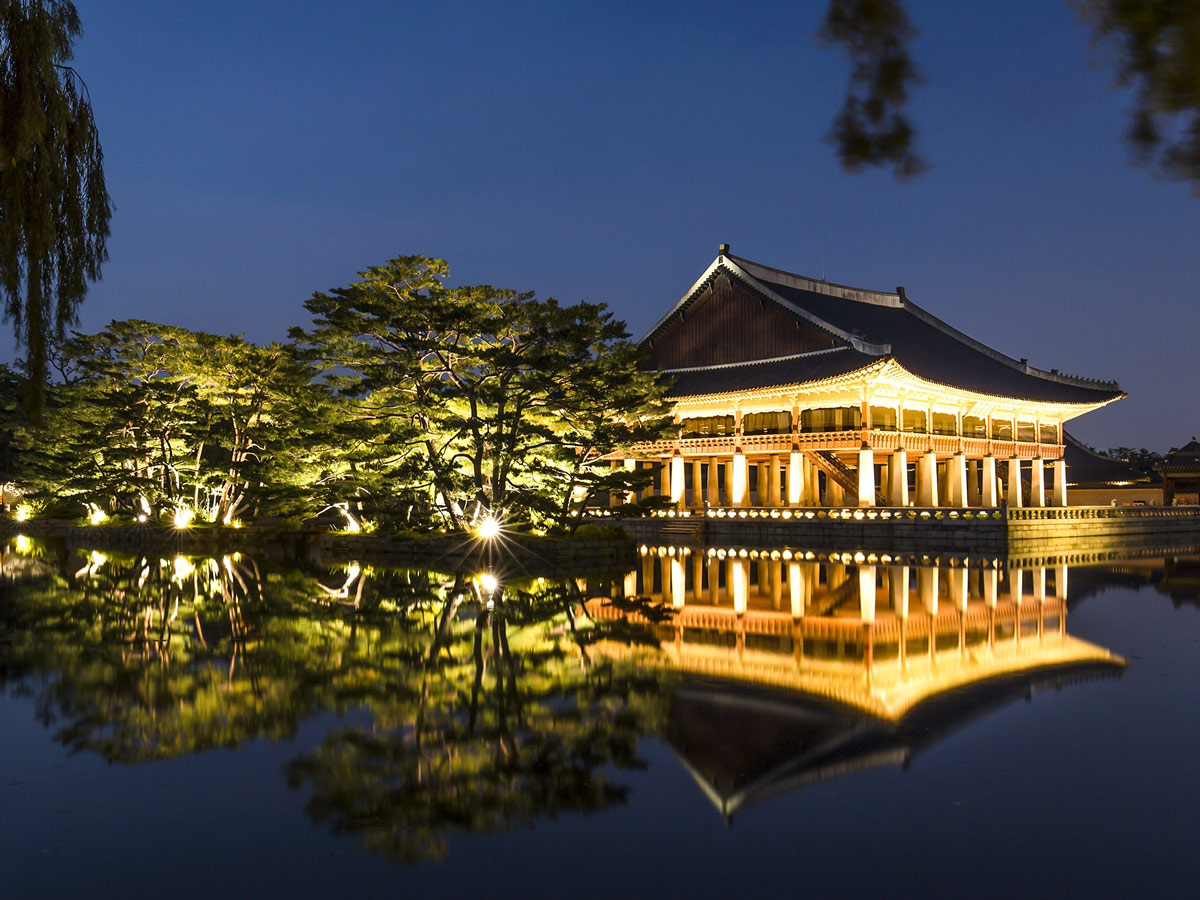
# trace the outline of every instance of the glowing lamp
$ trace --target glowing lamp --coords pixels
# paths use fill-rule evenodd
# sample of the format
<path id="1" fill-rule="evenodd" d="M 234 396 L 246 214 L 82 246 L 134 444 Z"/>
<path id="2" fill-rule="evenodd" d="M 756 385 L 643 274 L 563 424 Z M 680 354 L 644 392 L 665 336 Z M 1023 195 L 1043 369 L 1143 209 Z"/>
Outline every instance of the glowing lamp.
<path id="1" fill-rule="evenodd" d="M 484 540 L 488 540 L 496 538 L 500 532 L 500 525 L 499 521 L 489 514 L 477 524 L 475 532 L 477 538 Z"/>

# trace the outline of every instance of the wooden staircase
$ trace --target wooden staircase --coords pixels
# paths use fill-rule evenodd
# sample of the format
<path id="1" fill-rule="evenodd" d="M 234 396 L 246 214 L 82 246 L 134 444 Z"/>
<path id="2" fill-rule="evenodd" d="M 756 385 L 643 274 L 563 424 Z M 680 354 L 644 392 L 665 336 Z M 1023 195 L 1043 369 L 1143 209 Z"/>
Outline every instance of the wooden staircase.
<path id="1" fill-rule="evenodd" d="M 840 461 L 832 451 L 817 450 L 819 451 L 806 451 L 806 454 L 815 465 L 844 489 L 848 497 L 857 501 L 858 493 L 858 482 L 857 473 L 852 470 Z M 885 495 L 877 489 L 876 494 L 876 504 L 880 506 L 887 506 L 887 500 Z"/>

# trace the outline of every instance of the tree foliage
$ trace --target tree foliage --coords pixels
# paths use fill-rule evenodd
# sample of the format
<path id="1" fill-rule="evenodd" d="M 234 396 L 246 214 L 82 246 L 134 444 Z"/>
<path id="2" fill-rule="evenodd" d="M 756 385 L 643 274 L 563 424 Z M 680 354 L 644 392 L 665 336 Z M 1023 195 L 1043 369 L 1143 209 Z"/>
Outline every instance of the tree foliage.
<path id="1" fill-rule="evenodd" d="M 841 164 L 847 171 L 856 172 L 868 166 L 891 166 L 899 179 L 912 178 L 927 167 L 914 150 L 915 132 L 904 112 L 910 88 L 921 80 L 909 53 L 909 45 L 916 35 L 900 0 L 832 0 L 818 36 L 825 42 L 841 46 L 851 61 L 850 89 L 827 140 L 834 145 Z"/>
<path id="2" fill-rule="evenodd" d="M 30 377 L 28 400 L 34 412 L 41 410 L 49 343 L 63 336 L 87 290 L 88 282 L 99 278 L 102 263 L 107 259 L 106 244 L 112 207 L 103 176 L 103 157 L 87 89 L 69 62 L 81 22 L 73 4 L 64 0 L 0 0 L 0 284 L 5 296 L 5 316 L 13 321 L 18 341 L 27 348 Z"/>
<path id="3" fill-rule="evenodd" d="M 653 375 L 638 371 L 636 353 L 623 327 L 601 303 L 567 305 L 488 285 L 448 287 L 445 260 L 407 255 L 361 272 L 359 282 L 316 295 L 305 305 L 314 314 L 314 328 L 291 332 L 330 376 L 330 385 L 351 402 L 351 415 L 368 430 L 377 453 L 376 466 L 407 466 L 447 521 L 465 527 L 483 510 L 500 511 L 524 519 L 563 518 L 571 503 L 603 489 L 627 487 L 629 473 L 591 470 L 603 453 L 623 443 L 660 434 L 668 424 L 660 388 Z"/>
<path id="4" fill-rule="evenodd" d="M 1188 0 L 1070 0 L 1098 42 L 1115 50 L 1116 85 L 1134 90 L 1128 137 L 1137 161 L 1170 178 L 1191 182 L 1200 190 L 1200 5 Z M 926 165 L 914 150 L 915 131 L 905 112 L 910 88 L 921 81 L 909 47 L 917 35 L 900 0 L 831 0 L 818 37 L 843 49 L 851 63 L 850 90 L 827 139 L 834 145 L 843 168 L 853 173 L 869 166 L 889 167 L 902 180 L 920 173 Z"/>
<path id="5" fill-rule="evenodd" d="M 289 512 L 303 507 L 313 484 L 329 473 L 328 397 L 312 380 L 312 370 L 286 345 L 255 346 L 237 337 L 224 337 L 136 320 L 115 322 L 95 335 L 76 334 L 62 344 L 51 358 L 63 381 L 50 392 L 44 428 L 26 435 L 22 469 L 44 499 L 96 505 L 112 513 L 158 517 L 183 508 L 220 523 L 256 512 Z"/>

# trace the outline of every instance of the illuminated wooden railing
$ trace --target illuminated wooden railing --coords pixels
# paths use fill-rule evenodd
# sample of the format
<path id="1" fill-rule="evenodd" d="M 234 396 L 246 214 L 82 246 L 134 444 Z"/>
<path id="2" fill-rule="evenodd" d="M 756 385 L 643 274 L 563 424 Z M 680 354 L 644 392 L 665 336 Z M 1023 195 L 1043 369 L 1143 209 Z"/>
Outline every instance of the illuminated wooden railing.
<path id="1" fill-rule="evenodd" d="M 731 455 L 739 445 L 746 454 L 781 454 L 789 452 L 795 445 L 800 451 L 839 450 L 858 450 L 863 440 L 864 431 L 856 429 L 849 431 L 825 432 L 802 432 L 797 435 L 779 434 L 719 435 L 707 437 L 688 437 L 635 444 L 628 451 L 635 456 L 670 456 L 677 450 L 685 456 Z M 872 429 L 865 432 L 867 444 L 880 451 L 903 449 L 911 453 L 932 451 L 946 456 L 962 451 L 966 456 L 977 457 L 990 454 L 1002 460 L 1011 457 L 1054 459 L 1063 456 L 1064 444 L 1035 442 Z"/>

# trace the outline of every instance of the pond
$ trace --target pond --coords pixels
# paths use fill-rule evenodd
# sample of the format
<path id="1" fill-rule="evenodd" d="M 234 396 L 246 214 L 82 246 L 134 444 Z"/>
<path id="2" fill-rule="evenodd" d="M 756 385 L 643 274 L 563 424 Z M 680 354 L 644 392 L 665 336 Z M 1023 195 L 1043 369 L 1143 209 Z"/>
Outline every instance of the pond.
<path id="1" fill-rule="evenodd" d="M 782 888 L 789 893 L 957 896 L 1176 894 L 1200 889 L 1192 847 L 1200 808 L 1200 776 L 1193 761 L 1200 732 L 1200 557 L 1168 552 L 1116 554 L 1090 565 L 804 553 L 794 549 L 645 548 L 632 572 L 552 580 L 375 568 L 359 560 L 319 569 L 250 555 L 156 558 L 113 554 L 16 537 L 4 544 L 0 585 L 0 851 L 4 896 L 340 896 L 384 889 L 400 895 L 560 896 L 727 895 Z"/>

